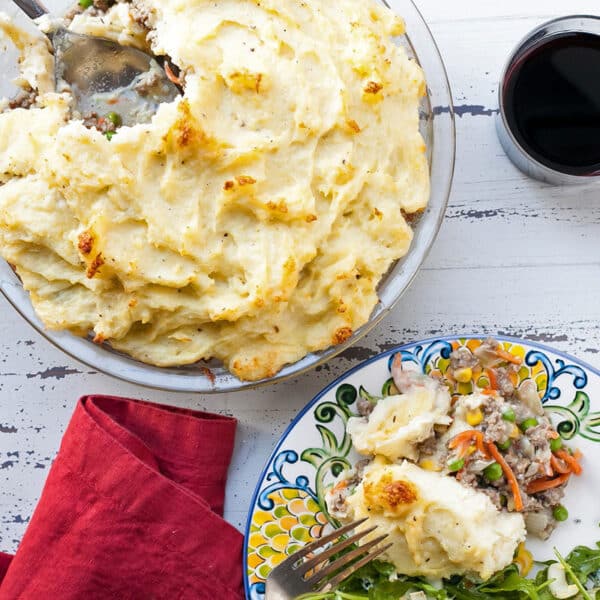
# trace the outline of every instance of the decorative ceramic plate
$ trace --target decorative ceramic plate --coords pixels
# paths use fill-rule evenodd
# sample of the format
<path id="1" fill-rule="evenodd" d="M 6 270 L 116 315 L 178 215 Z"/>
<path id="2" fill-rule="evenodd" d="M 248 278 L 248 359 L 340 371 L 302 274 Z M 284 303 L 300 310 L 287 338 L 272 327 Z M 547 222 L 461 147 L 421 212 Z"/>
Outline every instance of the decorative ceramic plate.
<path id="1" fill-rule="evenodd" d="M 359 457 L 352 447 L 346 428 L 347 419 L 356 413 L 357 399 L 369 395 L 384 396 L 393 393 L 390 367 L 393 356 L 400 351 L 404 362 L 410 362 L 425 373 L 442 374 L 448 369 L 450 353 L 462 344 L 472 350 L 483 342 L 483 337 L 470 337 L 432 339 L 398 347 L 361 364 L 342 376 L 316 396 L 301 412 L 281 438 L 259 480 L 251 505 L 246 532 L 245 552 L 246 594 L 252 600 L 264 598 L 264 582 L 271 569 L 304 545 L 321 536 L 328 523 L 328 514 L 324 499 L 326 491 L 337 475 L 354 464 Z M 569 511 L 568 521 L 559 524 L 548 542 L 529 538 L 527 545 L 537 560 L 551 559 L 554 545 L 566 554 L 577 544 L 593 545 L 600 537 L 600 501 L 600 470 L 595 467 L 600 461 L 600 371 L 569 356 L 541 345 L 497 335 L 506 350 L 522 358 L 518 383 L 530 378 L 536 383 L 540 398 L 562 438 L 582 450 L 584 472 L 581 477 L 574 478 L 568 487 L 564 502 Z M 458 385 L 455 393 L 468 394 L 478 387 L 484 388 L 489 384 L 483 375 L 476 380 Z"/>

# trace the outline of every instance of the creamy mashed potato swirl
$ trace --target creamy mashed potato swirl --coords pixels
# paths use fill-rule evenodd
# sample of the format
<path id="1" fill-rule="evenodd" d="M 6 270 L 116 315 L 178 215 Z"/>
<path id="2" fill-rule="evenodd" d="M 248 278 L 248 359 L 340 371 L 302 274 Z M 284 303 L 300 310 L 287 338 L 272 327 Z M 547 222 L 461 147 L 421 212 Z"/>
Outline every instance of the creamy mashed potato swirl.
<path id="1" fill-rule="evenodd" d="M 464 486 L 454 479 L 437 472 L 427 471 L 408 461 L 397 464 L 388 464 L 379 456 L 366 470 L 364 477 L 353 494 L 348 497 L 349 519 L 369 518 L 360 528 L 378 526 L 374 532 L 366 536 L 365 541 L 387 533 L 392 546 L 382 556 L 395 565 L 399 573 L 438 578 L 464 573 L 476 574 L 485 580 L 511 562 L 518 543 L 525 539 L 525 527 L 522 514 L 500 512 L 486 495 Z"/>
<path id="2" fill-rule="evenodd" d="M 177 101 L 161 106 L 151 123 L 123 128 L 110 140 L 71 117 L 69 97 L 36 84 L 43 67 L 28 79 L 40 92 L 36 106 L 0 114 L 0 254 L 15 266 L 45 326 L 89 335 L 146 363 L 162 366 L 189 364 L 204 358 L 217 357 L 240 379 L 255 380 L 274 375 L 285 364 L 346 339 L 367 320 L 377 301 L 376 286 L 393 262 L 408 252 L 413 234 L 403 215 L 424 209 L 429 195 L 428 165 L 418 126 L 418 106 L 425 89 L 422 71 L 391 38 L 403 32 L 403 21 L 372 1 L 255 0 L 148 0 L 114 5 L 104 21 L 81 14 L 72 25 L 79 31 L 105 35 L 170 56 L 185 74 L 185 94 Z M 46 68 L 52 63 L 46 41 L 29 40 L 21 50 Z M 146 40 L 135 17 L 150 29 Z"/>
<path id="3" fill-rule="evenodd" d="M 353 446 L 361 455 L 380 455 L 392 460 L 407 458 L 415 460 L 419 457 L 418 445 L 432 436 L 436 425 L 449 425 L 452 420 L 448 415 L 452 403 L 448 389 L 430 377 L 420 376 L 418 385 L 411 386 L 405 393 L 386 397 L 379 400 L 368 417 L 351 417 L 348 421 L 347 430 L 352 439 Z"/>

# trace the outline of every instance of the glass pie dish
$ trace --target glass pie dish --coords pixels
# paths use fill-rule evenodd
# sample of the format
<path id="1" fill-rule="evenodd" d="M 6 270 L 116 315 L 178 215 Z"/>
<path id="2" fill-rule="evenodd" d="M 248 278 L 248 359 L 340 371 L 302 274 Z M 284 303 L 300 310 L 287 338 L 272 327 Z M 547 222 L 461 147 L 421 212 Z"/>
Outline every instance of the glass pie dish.
<path id="1" fill-rule="evenodd" d="M 418 10 L 411 0 L 382 0 L 386 5 L 405 19 L 408 35 L 397 39 L 420 64 L 424 70 L 428 86 L 420 108 L 421 131 L 425 141 L 430 165 L 431 194 L 428 206 L 414 227 L 414 239 L 409 253 L 393 265 L 378 287 L 379 302 L 373 311 L 368 322 L 357 330 L 346 342 L 306 356 L 297 362 L 287 365 L 273 377 L 260 381 L 240 381 L 218 361 L 203 361 L 192 365 L 173 368 L 157 367 L 140 362 L 112 349 L 108 344 L 96 345 L 91 338 L 78 337 L 67 331 L 47 330 L 35 313 L 27 293 L 10 265 L 0 259 L 0 289 L 12 306 L 45 338 L 72 357 L 99 371 L 133 383 L 166 390 L 209 393 L 214 392 L 228 392 L 258 386 L 296 376 L 323 363 L 353 344 L 371 330 L 392 309 L 414 277 L 435 239 L 445 212 L 453 175 L 455 151 L 455 134 L 451 92 L 443 62 L 432 35 Z M 16 75 L 15 55 L 8 50 L 0 53 L 0 65 L 4 74 L 0 84 L 0 95 L 12 95 L 9 80 Z M 63 14 L 73 2 L 69 0 L 55 0 L 46 4 L 53 15 Z M 12 9 L 19 23 L 25 24 L 25 19 Z"/>

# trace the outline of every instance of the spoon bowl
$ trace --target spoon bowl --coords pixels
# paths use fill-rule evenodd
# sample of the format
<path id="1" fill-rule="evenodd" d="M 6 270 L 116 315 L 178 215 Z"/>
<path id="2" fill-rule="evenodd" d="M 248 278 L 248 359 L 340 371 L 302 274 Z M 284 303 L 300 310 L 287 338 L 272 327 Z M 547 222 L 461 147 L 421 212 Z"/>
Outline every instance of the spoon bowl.
<path id="1" fill-rule="evenodd" d="M 165 72 L 153 57 L 137 49 L 123 46 L 111 40 L 74 33 L 64 28 L 58 28 L 52 36 L 55 59 L 55 77 L 57 90 L 69 89 L 75 100 L 76 109 L 83 118 L 94 114 L 103 115 L 113 112 L 118 114 L 123 124 L 129 126 L 150 121 L 161 103 L 173 101 L 179 94 L 179 90 L 175 84 L 169 80 Z"/>
<path id="2" fill-rule="evenodd" d="M 54 72 L 57 91 L 70 91 L 74 98 L 74 108 L 82 118 L 101 117 L 111 113 L 118 115 L 119 123 L 129 126 L 150 121 L 161 103 L 173 101 L 181 92 L 154 57 L 135 48 L 122 45 L 111 40 L 72 32 L 62 26 L 48 33 L 54 49 Z M 36 0 L 12 0 L 32 20 L 47 14 L 45 7 Z"/>

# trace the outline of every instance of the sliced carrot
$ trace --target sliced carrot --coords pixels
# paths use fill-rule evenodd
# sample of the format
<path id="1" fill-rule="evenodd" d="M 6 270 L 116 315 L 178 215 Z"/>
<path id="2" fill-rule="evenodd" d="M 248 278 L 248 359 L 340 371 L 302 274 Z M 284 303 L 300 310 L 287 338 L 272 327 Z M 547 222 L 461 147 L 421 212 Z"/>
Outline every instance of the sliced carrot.
<path id="1" fill-rule="evenodd" d="M 467 456 L 469 452 L 469 448 L 471 448 L 471 442 L 465 442 L 456 446 L 452 448 L 458 450 L 458 454 L 459 458 L 463 458 Z"/>
<path id="2" fill-rule="evenodd" d="M 487 459 L 490 455 L 486 448 L 483 434 L 480 432 L 476 432 L 477 435 L 475 436 L 476 446 L 479 452 Z"/>
<path id="3" fill-rule="evenodd" d="M 472 429 L 464 431 L 458 434 L 452 439 L 448 445 L 450 449 L 459 449 L 459 455 L 462 457 L 468 453 L 468 449 L 474 442 L 481 455 L 485 458 L 489 458 L 489 453 L 486 448 L 483 433 L 480 431 Z"/>
<path id="4" fill-rule="evenodd" d="M 530 494 L 540 493 L 539 492 L 558 487 L 566 482 L 570 478 L 571 473 L 566 473 L 558 476 L 554 478 L 544 478 L 538 479 L 530 483 L 527 488 L 527 492 Z"/>
<path id="5" fill-rule="evenodd" d="M 570 455 L 566 450 L 559 450 L 554 454 L 565 462 L 569 466 L 571 471 L 576 475 L 580 475 L 582 472 L 582 467 L 574 456 Z"/>
<path id="6" fill-rule="evenodd" d="M 490 382 L 490 388 L 494 390 L 498 390 L 499 389 L 496 375 L 493 370 L 494 369 L 486 369 L 486 373 Z"/>
<path id="7" fill-rule="evenodd" d="M 491 455 L 500 465 L 504 473 L 506 478 L 510 485 L 514 500 L 515 510 L 519 512 L 523 510 L 524 506 L 518 482 L 513 471 L 497 448 L 494 443 L 488 442 L 487 446 Z"/>
<path id="8" fill-rule="evenodd" d="M 473 438 L 473 434 L 475 430 L 466 430 L 453 437 L 450 441 L 448 445 L 450 449 L 454 449 L 465 444 L 471 442 Z"/>
<path id="9" fill-rule="evenodd" d="M 164 69 L 167 76 L 170 81 L 177 85 L 181 85 L 181 80 L 174 73 L 169 63 L 165 61 L 164 65 Z"/>
<path id="10" fill-rule="evenodd" d="M 571 469 L 570 469 L 568 464 L 561 462 L 556 456 L 552 455 L 550 460 L 552 468 L 555 473 L 562 474 L 570 473 Z"/>
<path id="11" fill-rule="evenodd" d="M 497 348 L 495 351 L 496 355 L 500 358 L 507 361 L 517 365 L 522 365 L 522 359 L 503 349 Z"/>
<path id="12" fill-rule="evenodd" d="M 489 387 L 484 389 L 483 389 L 481 393 L 485 395 L 491 396 L 496 394 L 496 390 L 493 389 Z"/>

